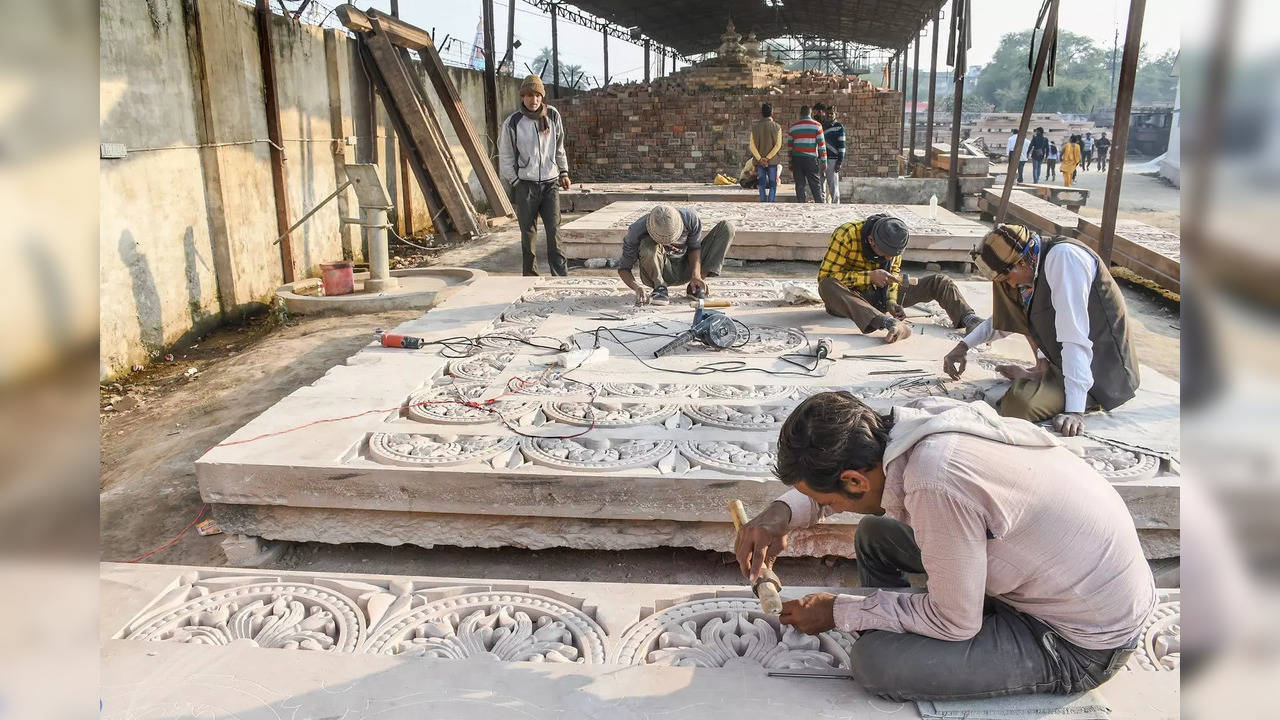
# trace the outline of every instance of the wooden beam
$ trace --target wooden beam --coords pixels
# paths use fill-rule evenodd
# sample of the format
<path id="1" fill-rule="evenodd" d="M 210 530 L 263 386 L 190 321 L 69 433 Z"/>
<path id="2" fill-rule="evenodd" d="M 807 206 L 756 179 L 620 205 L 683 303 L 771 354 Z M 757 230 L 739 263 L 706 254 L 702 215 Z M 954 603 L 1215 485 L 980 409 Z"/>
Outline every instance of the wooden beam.
<path id="1" fill-rule="evenodd" d="M 392 16 L 373 10 L 366 13 L 349 4 L 337 6 L 335 11 L 339 19 L 348 29 L 361 33 L 373 31 L 372 18 L 377 16 L 382 22 L 387 38 L 393 45 L 418 50 L 435 45 L 430 34 L 421 29 L 403 22 Z"/>
<path id="2" fill-rule="evenodd" d="M 919 91 L 919 70 L 920 48 L 920 39 L 917 32 L 914 50 L 913 74 L 912 87 L 912 98 L 911 105 L 912 113 L 910 121 L 910 139 L 909 143 L 910 151 L 909 156 L 910 162 L 914 162 L 915 158 L 916 138 L 916 125 L 917 107 Z"/>
<path id="3" fill-rule="evenodd" d="M 454 228 L 462 234 L 479 235 L 483 232 L 470 201 L 466 187 L 451 165 L 447 147 L 428 125 L 426 111 L 420 104 L 407 78 L 408 74 L 387 35 L 381 31 L 380 22 L 376 17 L 373 21 L 375 31 L 365 34 L 364 38 L 381 81 L 378 88 L 389 115 L 394 116 L 402 146 L 410 147 L 418 161 L 414 167 L 424 187 L 433 183 L 437 188 L 444 207 Z"/>
<path id="4" fill-rule="evenodd" d="M 925 143 L 927 163 L 931 163 L 932 146 L 935 140 L 934 135 L 934 109 L 936 94 L 936 81 L 939 38 L 940 10 L 933 15 L 931 62 L 929 80 L 927 117 L 926 122 L 926 138 Z"/>
<path id="5" fill-rule="evenodd" d="M 285 234 L 291 225 L 287 189 L 287 180 L 275 72 L 272 48 L 271 17 L 268 0 L 256 0 L 255 15 L 264 92 L 265 110 L 268 136 L 274 200 L 278 234 Z M 285 284 L 297 279 L 291 238 L 287 237 L 280 244 L 282 274 Z"/>
<path id="6" fill-rule="evenodd" d="M 497 157 L 496 149 L 498 125 L 497 94 L 497 73 L 495 53 L 495 21 L 493 0 L 482 0 L 482 14 L 485 69 L 484 74 L 484 92 L 486 133 L 491 145 L 486 147 L 489 157 Z M 509 4 L 514 4 L 514 0 L 508 0 Z"/>
<path id="7" fill-rule="evenodd" d="M 1131 0 L 1126 35 L 1126 39 L 1120 74 L 1113 130 L 1113 141 L 1102 214 L 1102 225 L 1098 245 L 1099 254 L 1104 263 L 1111 263 L 1119 198 L 1122 182 L 1129 130 L 1131 109 L 1141 45 L 1141 36 L 1146 0 Z"/>
<path id="8" fill-rule="evenodd" d="M 1030 121 L 1041 80 L 1046 67 L 1050 49 L 1056 41 L 1058 26 L 1058 15 L 1060 0 L 1050 0 L 1048 15 L 1032 73 L 1020 121 L 1018 135 L 1013 149 L 1009 153 L 1001 199 L 994 216 L 996 224 L 1002 223 L 1006 213 L 1010 195 L 1016 182 L 1016 163 L 1021 154 L 1030 126 Z"/>
<path id="9" fill-rule="evenodd" d="M 952 24 L 953 30 L 949 43 L 954 60 L 953 71 L 954 88 L 950 150 L 951 160 L 948 176 L 948 197 L 951 211 L 960 210 L 961 198 L 959 182 L 960 146 L 960 129 L 965 77 L 967 67 L 968 5 L 968 0 L 952 0 Z"/>

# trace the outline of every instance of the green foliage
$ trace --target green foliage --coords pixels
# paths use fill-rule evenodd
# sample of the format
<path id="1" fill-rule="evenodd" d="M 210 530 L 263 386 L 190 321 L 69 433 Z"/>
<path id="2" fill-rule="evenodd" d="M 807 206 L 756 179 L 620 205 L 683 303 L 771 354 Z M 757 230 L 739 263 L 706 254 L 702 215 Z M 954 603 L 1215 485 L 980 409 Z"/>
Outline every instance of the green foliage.
<path id="1" fill-rule="evenodd" d="M 1098 47 L 1090 38 L 1064 30 L 1059 32 L 1055 84 L 1050 88 L 1042 82 L 1034 109 L 1038 112 L 1058 112 L 1072 114 L 1087 114 L 1096 108 L 1113 106 L 1111 50 Z M 965 109 L 969 109 L 969 94 L 1001 112 L 1021 111 L 1030 81 L 1029 61 L 1031 30 L 1005 34 L 990 63 L 983 67 L 973 91 L 966 95 Z M 1151 60 L 1143 49 L 1135 89 L 1134 104 L 1172 103 L 1178 79 L 1170 76 L 1177 54 L 1170 50 Z"/>

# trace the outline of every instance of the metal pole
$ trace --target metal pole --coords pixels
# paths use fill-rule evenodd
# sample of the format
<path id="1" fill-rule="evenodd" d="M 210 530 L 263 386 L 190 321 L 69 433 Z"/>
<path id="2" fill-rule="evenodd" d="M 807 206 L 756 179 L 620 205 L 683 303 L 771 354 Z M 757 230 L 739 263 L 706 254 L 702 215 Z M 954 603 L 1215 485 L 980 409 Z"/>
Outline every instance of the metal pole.
<path id="1" fill-rule="evenodd" d="M 899 89 L 901 96 L 900 130 L 897 154 L 901 157 L 901 151 L 905 145 L 906 120 L 905 117 L 906 108 L 907 60 L 907 46 L 903 47 L 899 64 Z"/>
<path id="2" fill-rule="evenodd" d="M 1099 239 L 1099 254 L 1104 263 L 1109 265 L 1112 253 L 1117 212 L 1129 132 L 1131 108 L 1141 45 L 1141 34 L 1146 0 L 1131 0 L 1124 52 L 1121 65 L 1113 131 L 1113 138 L 1103 210 L 1101 231 Z"/>
<path id="3" fill-rule="evenodd" d="M 929 78 L 928 105 L 926 124 L 925 156 L 926 165 L 931 164 L 932 147 L 934 140 L 934 108 L 936 93 L 936 78 L 937 72 L 939 21 L 940 11 L 933 16 L 931 63 Z"/>
<path id="4" fill-rule="evenodd" d="M 1020 122 L 1018 135 L 1013 149 L 1009 153 L 1001 199 L 995 214 L 995 223 L 1003 223 L 1013 187 L 1017 161 L 1022 155 L 1022 151 L 1030 125 L 1031 116 L 1040 84 L 1047 62 L 1049 51 L 1055 40 L 1058 27 L 1058 13 L 1060 0 L 1051 0 L 1045 27 L 1031 77 Z"/>
<path id="5" fill-rule="evenodd" d="M 603 86 L 609 86 L 609 36 L 606 28 L 602 28 L 603 54 Z M 514 5 L 514 0 L 510 0 L 513 7 Z"/>
<path id="6" fill-rule="evenodd" d="M 913 69 L 912 92 L 910 130 L 910 143 L 909 141 L 910 152 L 909 156 L 911 165 L 915 163 L 916 134 L 918 93 L 919 89 L 919 72 L 920 38 L 917 30 L 917 36 L 915 42 Z M 927 149 L 925 155 L 927 159 Z"/>
<path id="7" fill-rule="evenodd" d="M 558 53 L 557 5 L 550 5 L 552 40 L 553 91 L 553 98 L 559 99 L 560 73 Z M 516 0 L 508 0 L 513 3 Z"/>
<path id="8" fill-rule="evenodd" d="M 496 145 L 498 128 L 497 89 L 497 71 L 495 59 L 495 21 L 493 0 L 482 0 L 482 15 L 485 69 L 484 74 L 484 94 L 486 130 L 492 149 L 488 154 L 492 157 L 496 155 Z M 515 0 L 508 0 L 513 5 Z"/>
<path id="9" fill-rule="evenodd" d="M 507 40 L 506 57 L 510 58 L 512 75 L 515 75 L 514 38 L 514 28 L 516 8 L 516 4 L 515 0 L 508 0 L 508 27 Z"/>
<path id="10" fill-rule="evenodd" d="M 956 211 L 960 209 L 961 201 L 959 183 L 959 153 L 961 116 L 967 55 L 968 15 L 966 11 L 968 0 L 953 0 L 952 9 L 952 21 L 955 31 L 949 43 L 954 43 L 954 55 L 953 78 L 954 83 L 952 121 L 950 146 L 951 156 L 948 177 L 948 197 L 951 210 Z"/>
<path id="11" fill-rule="evenodd" d="M 295 281 L 295 273 L 292 243 L 287 236 L 290 228 L 285 158 L 282 149 L 282 134 L 272 46 L 271 14 L 267 0 L 256 0 L 255 15 L 263 83 L 267 132 L 270 143 L 269 149 L 277 230 L 284 239 L 281 244 L 282 277 L 286 283 Z"/>
<path id="12" fill-rule="evenodd" d="M 644 80 L 647 85 L 651 79 L 650 67 L 651 49 L 651 42 L 649 38 L 646 38 L 644 42 Z"/>
<path id="13" fill-rule="evenodd" d="M 370 278 L 365 282 L 365 291 L 375 293 L 399 287 L 398 279 L 390 276 L 387 231 L 388 224 L 386 208 L 362 207 L 362 225 L 365 231 L 369 255 Z"/>

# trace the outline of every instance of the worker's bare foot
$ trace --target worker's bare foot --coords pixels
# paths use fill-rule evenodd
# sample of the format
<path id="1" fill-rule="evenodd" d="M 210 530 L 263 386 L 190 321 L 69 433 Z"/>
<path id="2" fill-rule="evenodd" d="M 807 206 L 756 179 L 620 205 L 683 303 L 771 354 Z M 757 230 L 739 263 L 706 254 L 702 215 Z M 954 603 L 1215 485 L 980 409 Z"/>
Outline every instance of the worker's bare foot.
<path id="1" fill-rule="evenodd" d="M 910 324 L 903 322 L 896 322 L 888 328 L 886 335 L 884 339 L 886 343 L 893 343 L 911 336 L 912 332 Z"/>

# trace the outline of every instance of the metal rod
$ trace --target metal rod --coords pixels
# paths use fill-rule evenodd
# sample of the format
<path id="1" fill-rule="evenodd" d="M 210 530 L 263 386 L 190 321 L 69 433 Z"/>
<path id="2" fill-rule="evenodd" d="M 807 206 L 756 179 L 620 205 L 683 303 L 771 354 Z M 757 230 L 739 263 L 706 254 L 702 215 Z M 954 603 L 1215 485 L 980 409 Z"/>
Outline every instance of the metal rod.
<path id="1" fill-rule="evenodd" d="M 1098 244 L 1099 254 L 1105 265 L 1110 265 L 1112 254 L 1115 228 L 1129 132 L 1131 110 L 1141 45 L 1141 34 L 1146 1 L 1142 0 L 1131 0 L 1124 51 L 1121 64 L 1113 131 L 1113 143 L 1110 149 L 1111 157 L 1104 200 L 1101 228 Z"/>
<path id="2" fill-rule="evenodd" d="M 550 9 L 552 40 L 553 91 L 553 98 L 559 99 L 560 74 L 560 69 L 558 53 L 558 41 L 557 18 L 558 6 L 553 4 Z M 507 0 L 513 2 L 516 0 Z"/>
<path id="3" fill-rule="evenodd" d="M 514 41 L 515 37 L 514 28 L 516 9 L 516 4 L 515 0 L 508 0 L 508 19 L 506 57 L 510 59 L 511 65 L 511 71 L 513 75 L 515 74 Z"/>
<path id="4" fill-rule="evenodd" d="M 323 207 L 327 203 L 336 197 L 348 187 L 353 184 L 353 180 L 348 180 L 334 190 L 335 191 L 326 197 L 304 215 L 276 239 L 272 244 L 278 244 L 290 233 L 305 222 Z"/>
<path id="5" fill-rule="evenodd" d="M 919 70 L 920 48 L 920 38 L 917 30 L 914 51 L 914 58 L 912 72 L 912 92 L 910 130 L 909 155 L 909 164 L 914 164 L 915 160 L 917 112 L 917 107 L 919 91 Z"/>
<path id="6" fill-rule="evenodd" d="M 937 62 L 938 58 L 940 10 L 933 16 L 931 62 L 929 78 L 928 103 L 926 126 L 926 135 L 924 152 L 926 166 L 931 163 L 932 147 L 934 140 L 934 109 L 936 92 Z"/>
<path id="7" fill-rule="evenodd" d="M 650 82 L 651 78 L 650 68 L 651 56 L 651 43 L 650 39 L 646 37 L 644 44 L 644 80 L 646 84 Z"/>
<path id="8" fill-rule="evenodd" d="M 1031 116 L 1051 47 L 1056 40 L 1058 20 L 1059 0 L 1050 0 L 1048 16 L 1032 73 L 1020 121 L 1018 135 L 1013 149 L 1009 151 L 1004 183 L 1000 201 L 995 214 L 995 223 L 1000 225 L 1004 220 L 1015 181 L 1017 162 L 1022 156 L 1022 151 L 1030 125 Z"/>
<path id="9" fill-rule="evenodd" d="M 603 54 L 603 86 L 609 86 L 609 34 L 604 30 L 602 30 Z M 514 0 L 511 0 L 513 7 L 514 5 Z"/>

